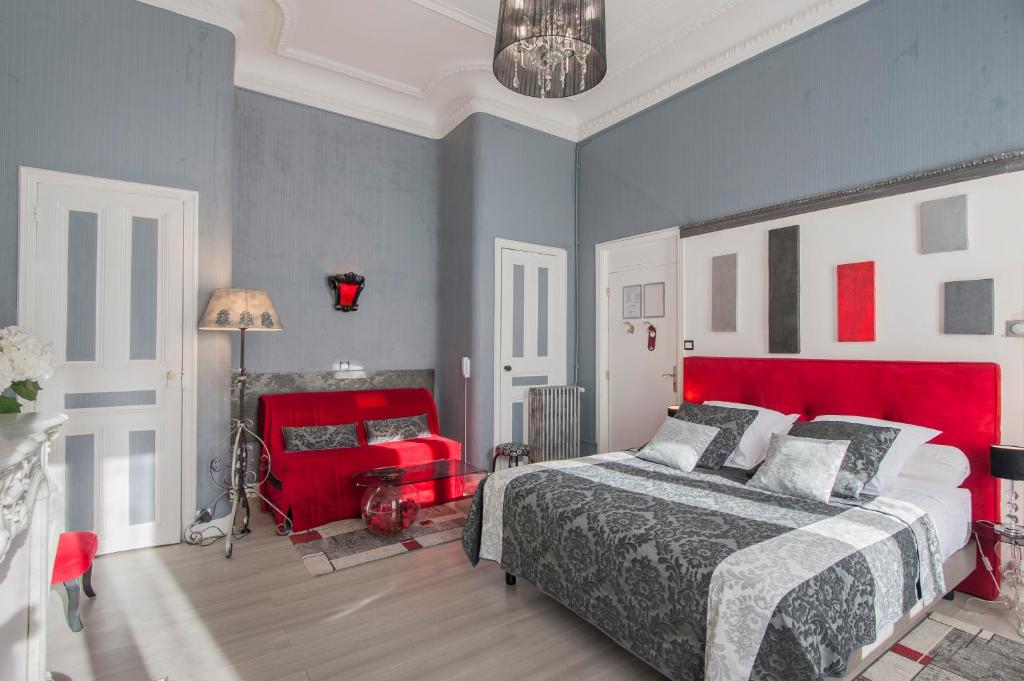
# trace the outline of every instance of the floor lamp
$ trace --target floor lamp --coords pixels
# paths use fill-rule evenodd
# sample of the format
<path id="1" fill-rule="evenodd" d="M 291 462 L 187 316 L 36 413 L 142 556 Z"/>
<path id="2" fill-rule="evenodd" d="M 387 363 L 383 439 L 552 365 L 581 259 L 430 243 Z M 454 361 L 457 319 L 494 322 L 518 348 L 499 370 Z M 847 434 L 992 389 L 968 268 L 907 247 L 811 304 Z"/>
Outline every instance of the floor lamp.
<path id="1" fill-rule="evenodd" d="M 223 482 L 215 481 L 224 491 L 222 497 L 227 497 L 231 505 L 230 515 L 231 525 L 225 537 L 225 556 L 231 557 L 234 537 L 247 535 L 250 531 L 251 510 L 249 503 L 249 496 L 259 497 L 285 519 L 278 529 L 279 534 L 290 533 L 290 519 L 260 493 L 260 475 L 249 470 L 251 447 L 259 447 L 261 464 L 266 455 L 263 443 L 253 429 L 253 421 L 247 418 L 246 401 L 247 370 L 245 364 L 245 341 L 248 332 L 282 331 L 283 327 L 270 297 L 265 290 L 222 288 L 214 291 L 199 324 L 199 330 L 240 332 L 240 367 L 233 388 L 238 391 L 239 399 L 238 417 L 231 424 L 232 453 L 229 479 Z M 239 509 L 245 511 L 241 526 L 236 531 Z"/>

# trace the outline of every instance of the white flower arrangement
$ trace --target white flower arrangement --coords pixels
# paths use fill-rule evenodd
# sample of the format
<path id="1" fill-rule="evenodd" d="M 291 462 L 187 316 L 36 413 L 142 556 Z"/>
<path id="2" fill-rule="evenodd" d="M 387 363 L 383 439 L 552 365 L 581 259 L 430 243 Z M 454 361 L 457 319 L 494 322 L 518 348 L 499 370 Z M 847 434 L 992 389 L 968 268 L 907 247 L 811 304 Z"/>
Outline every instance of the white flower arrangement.
<path id="1" fill-rule="evenodd" d="M 53 355 L 51 347 L 44 343 L 28 332 L 16 326 L 0 327 L 0 392 L 13 391 L 17 397 L 7 396 L 0 394 L 0 413 L 17 413 L 22 411 L 18 396 L 27 401 L 35 401 L 40 389 L 39 381 L 49 378 L 53 371 Z"/>

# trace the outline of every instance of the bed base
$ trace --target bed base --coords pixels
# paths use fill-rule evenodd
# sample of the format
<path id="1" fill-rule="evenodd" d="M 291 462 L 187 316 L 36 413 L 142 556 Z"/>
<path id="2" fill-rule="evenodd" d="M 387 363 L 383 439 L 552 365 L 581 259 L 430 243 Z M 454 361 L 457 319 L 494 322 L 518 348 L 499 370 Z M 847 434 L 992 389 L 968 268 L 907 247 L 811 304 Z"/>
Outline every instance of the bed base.
<path id="1" fill-rule="evenodd" d="M 953 588 L 946 595 L 922 606 L 916 608 L 888 628 L 888 633 L 883 635 L 873 643 L 853 651 L 848 662 L 847 674 L 841 677 L 841 681 L 851 681 L 857 677 L 930 614 L 941 599 L 953 599 Z M 971 539 L 968 544 L 952 555 L 943 565 L 944 578 L 946 585 L 958 585 L 977 568 L 977 545 L 975 540 Z M 830 679 L 835 679 L 840 677 L 826 677 Z"/>

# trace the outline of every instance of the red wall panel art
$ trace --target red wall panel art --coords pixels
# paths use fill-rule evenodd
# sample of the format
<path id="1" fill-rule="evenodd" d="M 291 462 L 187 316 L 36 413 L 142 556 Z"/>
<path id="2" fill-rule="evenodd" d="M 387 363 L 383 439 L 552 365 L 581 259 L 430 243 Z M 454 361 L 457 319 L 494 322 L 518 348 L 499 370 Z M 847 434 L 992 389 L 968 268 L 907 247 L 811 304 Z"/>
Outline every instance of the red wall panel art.
<path id="1" fill-rule="evenodd" d="M 839 342 L 872 342 L 876 340 L 875 281 L 875 261 L 844 264 L 837 266 L 837 288 L 838 328 L 837 337 Z"/>

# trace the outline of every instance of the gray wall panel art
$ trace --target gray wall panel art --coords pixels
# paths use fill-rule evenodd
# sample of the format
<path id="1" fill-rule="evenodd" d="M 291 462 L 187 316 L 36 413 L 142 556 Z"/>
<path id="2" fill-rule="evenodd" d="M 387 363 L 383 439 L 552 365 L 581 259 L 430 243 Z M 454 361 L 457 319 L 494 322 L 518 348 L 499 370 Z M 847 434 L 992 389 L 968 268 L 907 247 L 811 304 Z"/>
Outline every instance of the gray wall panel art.
<path id="1" fill-rule="evenodd" d="M 800 243 L 799 226 L 794 225 L 768 231 L 768 269 L 769 279 L 768 332 L 770 353 L 796 354 L 800 352 Z"/>
<path id="2" fill-rule="evenodd" d="M 738 255 L 734 253 L 725 255 L 712 257 L 711 313 L 711 331 L 716 332 L 737 332 L 738 284 Z"/>

